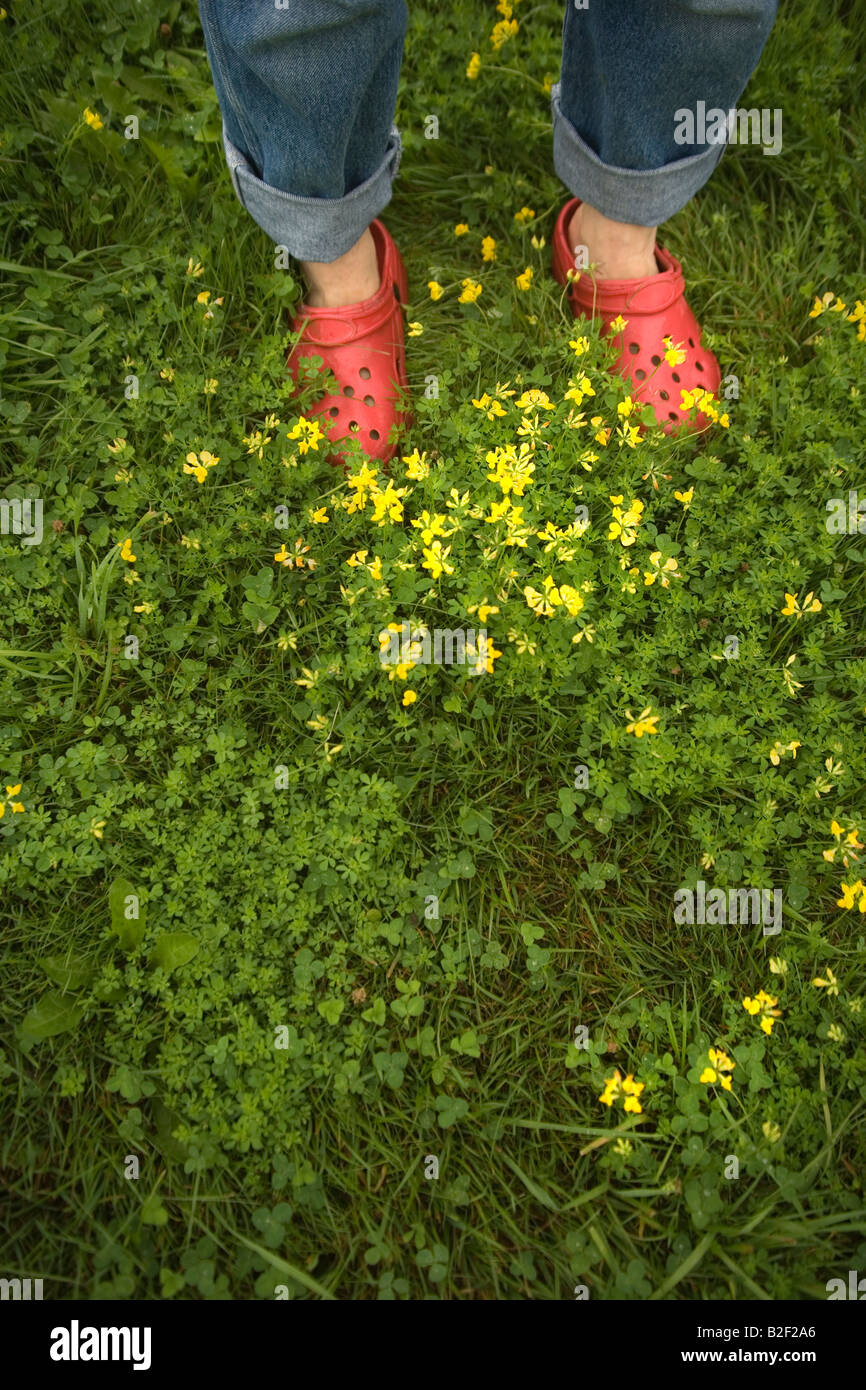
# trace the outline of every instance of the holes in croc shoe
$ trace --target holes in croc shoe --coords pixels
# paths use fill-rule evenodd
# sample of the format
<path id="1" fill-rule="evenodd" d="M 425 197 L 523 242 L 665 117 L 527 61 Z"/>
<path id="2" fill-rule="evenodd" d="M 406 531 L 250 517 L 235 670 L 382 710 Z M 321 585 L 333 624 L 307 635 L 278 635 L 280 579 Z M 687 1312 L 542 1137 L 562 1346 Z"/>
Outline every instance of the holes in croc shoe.
<path id="1" fill-rule="evenodd" d="M 689 336 L 688 342 L 691 347 L 694 348 L 695 346 L 694 340 L 690 337 Z"/>
<path id="2" fill-rule="evenodd" d="M 637 369 L 634 374 L 635 378 L 641 381 L 645 379 L 646 375 L 645 371 L 642 369 Z"/>
<path id="3" fill-rule="evenodd" d="M 329 414 L 332 418 L 336 418 L 339 414 L 339 407 L 335 406 L 329 409 Z"/>
<path id="4" fill-rule="evenodd" d="M 679 419 L 677 412 L 673 411 L 668 412 L 670 420 L 676 421 Z"/>
<path id="5" fill-rule="evenodd" d="M 703 366 L 700 362 L 696 362 L 695 365 L 697 370 L 702 372 L 704 370 Z"/>
<path id="6" fill-rule="evenodd" d="M 400 298 L 399 288 L 396 282 L 392 282 L 392 286 L 395 299 L 399 304 Z"/>
<path id="7" fill-rule="evenodd" d="M 356 432 L 360 429 L 359 425 L 357 421 L 352 420 L 348 422 L 348 427 L 351 432 Z"/>
<path id="8" fill-rule="evenodd" d="M 373 440 L 378 441 L 380 437 L 379 431 L 372 428 L 369 432 L 370 438 Z"/>
<path id="9" fill-rule="evenodd" d="M 632 355 L 636 355 L 640 351 L 639 344 L 635 343 L 631 343 L 627 346 L 629 347 L 629 351 Z"/>
<path id="10" fill-rule="evenodd" d="M 364 404 L 369 407 L 375 406 L 375 401 L 373 396 L 368 394 L 364 398 Z"/>
<path id="11" fill-rule="evenodd" d="M 353 387 L 346 385 L 343 389 L 343 394 L 349 397 L 353 397 L 355 393 Z"/>
<path id="12" fill-rule="evenodd" d="M 359 368 L 359 375 L 362 379 L 367 380 L 370 378 L 371 374 L 370 369 L 366 367 Z"/>
<path id="13" fill-rule="evenodd" d="M 672 380 L 677 383 L 681 382 L 680 381 L 680 377 L 678 373 L 674 372 L 672 374 Z"/>
<path id="14" fill-rule="evenodd" d="M 659 366 L 661 362 L 661 358 L 657 355 L 653 355 L 651 358 L 651 363 L 655 366 Z"/>
<path id="15" fill-rule="evenodd" d="M 659 393 L 661 398 L 664 400 L 669 400 L 669 393 L 662 389 Z"/>

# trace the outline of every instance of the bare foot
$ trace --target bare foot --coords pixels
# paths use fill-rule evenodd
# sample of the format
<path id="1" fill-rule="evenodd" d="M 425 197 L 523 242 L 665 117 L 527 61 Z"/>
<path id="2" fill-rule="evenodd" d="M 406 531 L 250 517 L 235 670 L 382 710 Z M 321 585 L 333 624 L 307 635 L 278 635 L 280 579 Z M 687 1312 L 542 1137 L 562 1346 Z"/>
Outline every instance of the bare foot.
<path id="1" fill-rule="evenodd" d="M 659 273 L 654 251 L 657 228 L 639 226 L 611 220 L 586 203 L 580 203 L 571 220 L 568 229 L 570 245 L 575 249 L 579 246 L 586 246 L 588 265 L 595 266 L 596 277 L 601 280 L 639 279 Z"/>
<path id="2" fill-rule="evenodd" d="M 372 234 L 368 227 L 352 248 L 342 256 L 331 262 L 300 261 L 301 268 L 309 287 L 305 300 L 309 306 L 331 308 L 359 303 L 375 295 L 381 285 L 376 248 Z"/>

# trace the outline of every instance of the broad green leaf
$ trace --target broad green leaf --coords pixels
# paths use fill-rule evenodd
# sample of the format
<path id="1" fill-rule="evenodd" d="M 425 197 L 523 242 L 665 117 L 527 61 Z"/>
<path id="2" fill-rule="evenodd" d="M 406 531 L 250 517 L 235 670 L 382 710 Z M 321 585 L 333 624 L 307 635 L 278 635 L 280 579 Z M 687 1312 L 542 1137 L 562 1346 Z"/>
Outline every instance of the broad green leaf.
<path id="1" fill-rule="evenodd" d="M 169 1217 L 169 1213 L 163 1205 L 157 1193 L 153 1193 L 143 1203 L 140 1217 L 142 1224 L 157 1226 L 163 1226 L 167 1224 Z"/>
<path id="2" fill-rule="evenodd" d="M 188 1148 L 173 1136 L 172 1131 L 177 1128 L 181 1121 L 179 1116 L 169 1109 L 159 1097 L 155 1097 L 151 1104 L 156 1133 L 156 1146 L 162 1154 L 169 1158 L 179 1162 L 185 1161 L 188 1156 Z"/>
<path id="3" fill-rule="evenodd" d="M 161 167 L 170 185 L 185 196 L 190 195 L 194 192 L 197 182 L 195 178 L 190 178 L 183 170 L 177 155 L 172 148 L 161 144 L 142 133 L 140 139 L 141 143 L 154 157 Z"/>
<path id="4" fill-rule="evenodd" d="M 161 935 L 157 940 L 149 958 L 150 964 L 169 972 L 186 964 L 194 957 L 200 948 L 200 944 L 194 936 L 186 932 L 175 932 Z"/>
<path id="5" fill-rule="evenodd" d="M 64 991 L 80 988 L 88 983 L 95 973 L 95 969 L 79 958 L 71 956 L 47 956 L 39 958 L 38 963 L 52 981 L 61 987 Z"/>
<path id="6" fill-rule="evenodd" d="M 144 935 L 146 922 L 146 909 L 134 885 L 124 878 L 119 878 L 114 880 L 109 889 L 109 903 L 111 915 L 111 932 L 118 936 L 121 947 L 128 952 L 134 950 L 139 946 Z"/>
<path id="7" fill-rule="evenodd" d="M 28 1013 L 18 1027 L 17 1036 L 20 1043 L 26 1047 L 44 1039 L 74 1029 L 82 1017 L 84 1010 L 71 999 L 53 990 L 48 990 Z"/>

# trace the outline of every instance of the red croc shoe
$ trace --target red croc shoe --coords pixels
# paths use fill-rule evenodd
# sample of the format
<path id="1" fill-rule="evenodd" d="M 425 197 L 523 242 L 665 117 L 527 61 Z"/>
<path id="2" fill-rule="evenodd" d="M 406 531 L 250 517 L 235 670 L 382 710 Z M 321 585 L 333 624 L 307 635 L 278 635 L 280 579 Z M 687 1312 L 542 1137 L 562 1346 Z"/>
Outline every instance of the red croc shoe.
<path id="1" fill-rule="evenodd" d="M 408 301 L 408 283 L 404 264 L 394 241 L 382 223 L 375 219 L 370 225 L 379 261 L 380 287 L 374 296 L 360 303 L 334 308 L 300 305 L 291 327 L 300 336 L 288 355 L 287 366 L 293 377 L 301 360 L 318 356 L 340 385 L 340 395 L 328 394 L 309 407 L 308 417 L 317 418 L 332 446 L 329 457 L 336 464 L 346 462 L 339 449 L 340 441 L 355 436 L 368 457 L 385 462 L 394 455 L 397 446 L 388 442 L 392 426 L 408 423 L 408 415 L 399 408 L 400 394 L 407 389 L 402 306 Z"/>
<path id="2" fill-rule="evenodd" d="M 575 316 L 600 319 L 606 329 L 620 314 L 628 323 L 621 337 L 621 353 L 614 370 L 631 382 L 634 400 L 651 403 L 661 427 L 669 434 L 683 425 L 693 430 L 707 428 L 712 422 L 698 412 L 693 424 L 682 407 L 681 392 L 701 389 L 716 393 L 722 376 L 715 354 L 701 344 L 701 329 L 684 296 L 684 280 L 680 263 L 666 250 L 656 245 L 655 254 L 661 272 L 655 276 L 626 280 L 595 280 L 585 271 L 570 285 L 569 298 Z M 567 271 L 576 267 L 566 231 L 580 200 L 574 198 L 565 205 L 557 221 L 553 241 L 553 274 L 560 284 L 568 284 Z M 685 361 L 672 367 L 665 358 L 665 336 L 685 351 Z"/>

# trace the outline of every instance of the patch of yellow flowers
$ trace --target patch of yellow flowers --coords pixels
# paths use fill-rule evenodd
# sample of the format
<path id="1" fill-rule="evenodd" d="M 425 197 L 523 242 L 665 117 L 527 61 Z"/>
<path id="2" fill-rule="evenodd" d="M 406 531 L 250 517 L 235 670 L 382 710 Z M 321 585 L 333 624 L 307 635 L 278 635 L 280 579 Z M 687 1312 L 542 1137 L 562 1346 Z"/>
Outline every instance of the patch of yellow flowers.
<path id="1" fill-rule="evenodd" d="M 613 1107 L 615 1100 L 623 1098 L 623 1112 L 637 1114 L 643 1113 L 639 1098 L 645 1087 L 645 1083 L 640 1083 L 635 1081 L 633 1074 L 628 1074 L 624 1079 L 617 1069 L 613 1076 L 605 1081 L 603 1092 L 599 1098 L 600 1102 L 609 1107 Z"/>

